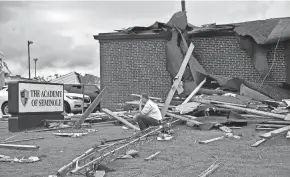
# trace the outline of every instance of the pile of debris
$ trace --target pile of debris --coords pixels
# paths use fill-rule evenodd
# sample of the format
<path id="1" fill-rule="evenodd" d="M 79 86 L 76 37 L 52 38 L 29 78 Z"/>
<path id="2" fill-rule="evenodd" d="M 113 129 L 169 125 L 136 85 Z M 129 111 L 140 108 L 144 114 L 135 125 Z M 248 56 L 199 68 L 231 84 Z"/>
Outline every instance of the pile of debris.
<path id="1" fill-rule="evenodd" d="M 225 137 L 233 137 L 238 139 L 241 138 L 232 134 L 232 129 L 239 129 L 250 124 L 257 124 L 256 129 L 257 131 L 266 130 L 274 130 L 262 135 L 263 141 L 264 142 L 269 138 L 271 138 L 278 134 L 283 133 L 289 130 L 290 126 L 290 100 L 287 99 L 279 101 L 270 100 L 259 101 L 254 98 L 261 98 L 258 100 L 263 100 L 263 96 L 258 95 L 261 93 L 254 94 L 251 98 L 249 94 L 247 96 L 218 89 L 198 88 L 192 92 L 200 94 L 195 96 L 191 95 L 186 99 L 179 99 L 180 105 L 175 97 L 175 105 L 170 105 L 170 107 L 166 114 L 167 116 L 172 117 L 186 121 L 186 125 L 192 127 L 202 130 L 219 129 L 225 132 Z M 139 101 L 129 101 L 125 104 L 137 105 Z M 165 106 L 162 101 L 157 103 L 161 109 Z M 153 99 L 157 102 L 161 98 L 150 98 Z M 290 138 L 290 134 L 289 131 L 286 138 Z M 133 105 L 132 109 L 136 109 Z M 214 140 L 216 140 L 223 138 L 222 137 Z"/>

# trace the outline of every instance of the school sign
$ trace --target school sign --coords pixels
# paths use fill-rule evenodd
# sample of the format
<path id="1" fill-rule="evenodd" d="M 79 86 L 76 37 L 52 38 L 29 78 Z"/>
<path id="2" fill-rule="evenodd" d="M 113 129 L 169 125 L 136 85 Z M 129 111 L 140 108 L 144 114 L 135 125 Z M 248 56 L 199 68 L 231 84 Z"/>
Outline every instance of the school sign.
<path id="1" fill-rule="evenodd" d="M 25 82 L 19 81 L 9 83 L 8 88 L 8 101 L 9 113 L 12 115 L 9 119 L 9 131 L 15 132 L 32 128 L 41 125 L 44 119 L 62 119 L 64 118 L 63 114 L 64 94 L 63 84 L 38 83 L 32 82 Z"/>

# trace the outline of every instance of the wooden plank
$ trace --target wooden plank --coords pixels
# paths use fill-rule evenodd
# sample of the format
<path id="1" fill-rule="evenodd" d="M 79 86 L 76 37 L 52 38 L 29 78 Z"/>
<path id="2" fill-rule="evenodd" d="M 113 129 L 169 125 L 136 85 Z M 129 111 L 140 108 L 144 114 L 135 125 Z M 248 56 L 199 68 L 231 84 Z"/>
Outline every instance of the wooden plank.
<path id="1" fill-rule="evenodd" d="M 160 151 L 157 152 L 151 155 L 144 159 L 144 160 L 149 161 L 147 160 L 151 160 L 159 154 L 162 152 Z"/>
<path id="2" fill-rule="evenodd" d="M 266 121 L 263 123 L 271 124 L 275 124 L 286 125 L 290 125 L 290 121 Z"/>
<path id="3" fill-rule="evenodd" d="M 7 138 L 0 143 L 2 143 L 6 142 L 8 140 L 17 136 L 21 134 L 23 134 L 23 132 L 19 132 L 21 133 L 18 133 Z"/>
<path id="4" fill-rule="evenodd" d="M 75 122 L 79 120 L 44 120 L 44 122 L 51 123 L 62 123 L 71 122 Z"/>
<path id="5" fill-rule="evenodd" d="M 220 104 L 216 105 L 216 106 L 226 108 L 242 111 L 244 111 L 248 113 L 256 114 L 269 117 L 273 117 L 278 119 L 287 120 L 287 119 L 290 115 L 290 114 L 284 115 L 278 114 L 262 111 L 246 108 L 239 107 L 230 105 L 218 105 Z"/>
<path id="6" fill-rule="evenodd" d="M 281 128 L 287 126 L 285 125 L 271 124 L 258 124 L 257 127 L 271 128 Z"/>
<path id="7" fill-rule="evenodd" d="M 173 117 L 181 120 L 190 122 L 195 124 L 196 125 L 202 125 L 203 123 L 196 121 L 192 119 L 187 118 L 183 116 L 174 114 L 172 113 L 167 112 L 166 115 L 171 116 L 169 117 Z"/>
<path id="8" fill-rule="evenodd" d="M 199 144 L 207 144 L 215 141 L 220 140 L 224 138 L 224 136 L 220 136 L 220 137 L 213 138 L 208 140 L 200 141 L 199 140 Z"/>
<path id="9" fill-rule="evenodd" d="M 209 102 L 212 104 L 219 104 L 228 105 L 240 107 L 247 107 L 247 105 L 237 104 L 233 103 L 229 103 L 220 101 L 210 100 Z"/>
<path id="10" fill-rule="evenodd" d="M 262 116 L 260 115 L 246 114 L 239 114 L 242 116 L 248 118 L 258 118 L 269 119 L 273 119 L 273 117 Z"/>
<path id="11" fill-rule="evenodd" d="M 136 130 L 141 130 L 139 128 L 130 123 L 126 120 L 118 116 L 111 111 L 107 109 L 102 109 L 102 111 L 116 119 L 127 125 L 132 128 Z"/>
<path id="12" fill-rule="evenodd" d="M 183 117 L 185 117 L 189 119 L 194 119 L 192 120 L 199 118 L 194 116 L 188 115 L 183 115 Z"/>
<path id="13" fill-rule="evenodd" d="M 51 128 L 43 129 L 35 130 L 25 131 L 25 133 L 38 132 L 50 131 L 57 130 L 65 129 L 72 128 L 71 126 L 69 127 L 65 127 L 57 128 L 59 127 L 55 128 Z"/>
<path id="14" fill-rule="evenodd" d="M 264 139 L 259 140 L 250 146 L 253 147 L 257 147 L 263 143 L 266 142 L 267 139 L 266 139 L 262 138 Z"/>
<path id="15" fill-rule="evenodd" d="M 290 126 L 287 126 L 280 128 L 266 133 L 259 136 L 266 139 L 271 138 L 277 135 L 285 132 L 289 130 L 290 128 Z"/>
<path id="16" fill-rule="evenodd" d="M 74 124 L 73 129 L 77 129 L 81 128 L 81 125 L 85 120 L 91 113 L 96 107 L 100 102 L 102 98 L 102 96 L 105 94 L 106 90 L 106 86 L 97 97 L 86 110 L 84 113 L 85 114 L 82 114 L 79 120 L 79 121 Z"/>
<path id="17" fill-rule="evenodd" d="M 217 161 L 216 161 L 204 171 L 197 176 L 205 175 L 204 174 L 215 166 Z"/>
<path id="18" fill-rule="evenodd" d="M 219 168 L 219 164 L 215 164 L 211 166 L 199 175 L 197 176 L 200 177 L 206 177 L 210 175 L 212 173 Z"/>
<path id="19" fill-rule="evenodd" d="M 278 128 L 263 128 L 257 127 L 256 130 L 264 131 L 268 130 L 267 131 L 269 130 L 273 130 Z"/>
<path id="20" fill-rule="evenodd" d="M 197 107 L 202 103 L 190 102 L 188 103 L 182 104 L 177 106 L 176 108 L 176 112 L 177 111 L 181 114 L 186 114 L 193 111 L 197 109 Z"/>
<path id="21" fill-rule="evenodd" d="M 187 101 L 190 101 L 193 96 L 196 95 L 199 90 L 206 82 L 206 78 L 204 78 L 204 79 L 192 92 L 186 99 L 182 104 L 185 104 L 189 102 Z"/>
<path id="22" fill-rule="evenodd" d="M 39 146 L 31 145 L 23 145 L 9 144 L 0 144 L 0 148 L 16 149 L 28 150 L 37 149 L 39 148 Z"/>
<path id="23" fill-rule="evenodd" d="M 203 68 L 199 63 L 196 58 L 192 55 L 190 55 L 190 59 L 189 62 L 188 62 L 191 73 L 194 80 L 195 85 L 198 85 L 199 80 L 202 77 L 200 76 L 205 77 L 206 73 L 206 72 Z M 186 39 L 184 37 L 182 32 L 176 27 L 175 28 L 179 33 L 182 39 L 182 42 L 184 46 L 185 51 L 189 52 L 188 51 L 188 47 Z M 200 70 L 196 70 L 197 67 Z"/>
<path id="24" fill-rule="evenodd" d="M 200 88 L 198 92 L 198 93 L 202 94 L 211 95 L 217 94 L 218 95 L 222 95 L 227 93 L 231 93 L 232 92 L 228 92 L 221 90 L 217 90 L 202 88 Z"/>
<path id="25" fill-rule="evenodd" d="M 171 101 L 180 83 L 185 70 L 189 60 L 194 48 L 194 44 L 193 46 L 192 42 L 188 50 L 180 68 L 179 71 L 176 76 L 173 84 L 169 92 L 167 97 L 163 108 L 161 112 L 162 116 L 163 119 L 165 116 Z"/>
<path id="26" fill-rule="evenodd" d="M 39 137 L 35 138 L 32 138 L 20 140 L 7 141 L 2 144 L 5 144 L 14 143 L 19 142 L 30 141 L 35 140 L 44 139 L 44 137 Z"/>

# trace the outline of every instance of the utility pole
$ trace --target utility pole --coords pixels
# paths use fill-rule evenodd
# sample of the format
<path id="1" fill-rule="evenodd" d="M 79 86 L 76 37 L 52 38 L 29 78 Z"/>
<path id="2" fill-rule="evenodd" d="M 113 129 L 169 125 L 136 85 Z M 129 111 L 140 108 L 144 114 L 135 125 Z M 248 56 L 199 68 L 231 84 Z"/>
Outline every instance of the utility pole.
<path id="1" fill-rule="evenodd" d="M 29 79 L 31 79 L 30 66 L 30 45 L 34 43 L 33 42 L 28 40 L 28 63 L 29 75 Z"/>
<path id="2" fill-rule="evenodd" d="M 38 59 L 39 58 L 35 58 L 33 59 L 35 63 L 35 79 L 36 77 L 36 66 Z"/>
<path id="3" fill-rule="evenodd" d="M 4 68 L 3 65 L 4 54 L 0 51 L 0 63 L 1 67 L 0 65 L 0 89 L 2 89 L 2 88 L 5 84 L 5 79 L 6 78 L 2 77 L 1 78 L 3 70 L 2 69 Z"/>
<path id="4" fill-rule="evenodd" d="M 186 12 L 185 4 L 185 0 L 181 0 L 182 11 L 185 12 Z"/>

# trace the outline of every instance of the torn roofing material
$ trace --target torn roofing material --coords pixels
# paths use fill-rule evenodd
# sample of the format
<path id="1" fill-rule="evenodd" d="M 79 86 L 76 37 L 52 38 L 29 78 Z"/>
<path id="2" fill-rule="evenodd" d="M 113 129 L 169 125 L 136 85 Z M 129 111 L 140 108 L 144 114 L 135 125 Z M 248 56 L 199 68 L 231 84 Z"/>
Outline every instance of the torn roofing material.
<path id="1" fill-rule="evenodd" d="M 138 26 L 132 27 L 125 29 L 119 30 L 115 33 L 111 33 L 111 35 L 126 34 L 154 33 L 159 33 L 163 31 L 168 31 L 168 28 L 171 28 L 173 23 L 182 31 L 186 28 L 186 30 L 189 35 L 202 33 L 209 32 L 220 32 L 224 31 L 233 32 L 241 36 L 250 36 L 258 44 L 269 44 L 276 43 L 281 35 L 280 41 L 290 40 L 290 17 L 280 18 L 275 18 L 263 20 L 252 21 L 237 23 L 218 25 L 214 24 L 204 25 L 201 27 L 199 27 L 192 25 L 185 20 L 184 21 L 185 16 L 185 12 L 177 12 L 171 18 L 168 23 L 155 22 L 154 24 L 148 27 L 144 27 Z M 184 24 L 187 23 L 187 25 Z"/>
<path id="2" fill-rule="evenodd" d="M 171 18 L 168 23 L 164 23 L 156 22 L 152 25 L 148 27 L 133 27 L 122 30 L 116 33 L 110 33 L 111 36 L 115 36 L 128 34 L 125 38 L 132 35 L 136 37 L 144 35 L 161 34 L 165 32 L 170 35 L 166 37 L 170 38 L 166 45 L 167 67 L 168 72 L 171 74 L 172 79 L 174 79 L 182 62 L 190 40 L 190 35 L 194 35 L 202 33 L 208 34 L 211 33 L 216 34 L 220 32 L 226 32 L 237 33 L 241 38 L 246 40 L 241 40 L 241 47 L 249 53 L 253 60 L 253 64 L 261 76 L 265 76 L 269 71 L 266 54 L 266 50 L 260 44 L 276 43 L 281 36 L 281 40 L 285 40 L 290 39 L 290 25 L 288 25 L 289 18 L 272 19 L 247 22 L 232 24 L 218 25 L 214 24 L 204 25 L 201 27 L 197 27 L 187 23 L 187 17 L 185 12 L 181 11 L 174 14 Z M 257 86 L 254 84 L 247 83 L 243 80 L 238 78 L 226 78 L 223 76 L 217 76 L 206 72 L 193 55 L 192 55 L 182 79 L 184 83 L 184 91 L 189 92 L 181 94 L 187 95 L 202 81 L 205 76 L 216 80 L 220 86 L 226 87 L 235 90 L 239 91 L 240 87 L 243 83 L 252 89 L 261 91 L 265 95 L 275 99 L 276 99 L 282 95 L 275 95 L 262 87 Z M 95 39 L 100 39 L 102 35 L 107 35 L 105 34 L 99 34 L 98 36 L 94 36 Z M 249 42 L 250 38 L 250 46 L 245 47 Z"/>
<path id="3" fill-rule="evenodd" d="M 238 35 L 245 36 L 250 36 L 254 39 L 257 44 L 261 44 L 261 45 L 265 44 L 269 44 L 276 43 L 281 37 L 280 41 L 290 40 L 290 17 L 286 17 L 288 18 L 280 18 L 261 20 L 248 22 L 244 22 L 237 25 L 237 27 L 233 29 Z"/>

